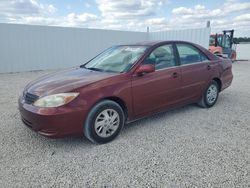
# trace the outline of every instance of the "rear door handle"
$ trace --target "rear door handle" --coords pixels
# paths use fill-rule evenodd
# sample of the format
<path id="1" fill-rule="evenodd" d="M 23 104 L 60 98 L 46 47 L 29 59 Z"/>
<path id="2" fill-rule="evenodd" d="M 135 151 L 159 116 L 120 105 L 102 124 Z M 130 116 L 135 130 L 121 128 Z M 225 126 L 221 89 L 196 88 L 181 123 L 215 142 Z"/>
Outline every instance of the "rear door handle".
<path id="1" fill-rule="evenodd" d="M 211 68 L 211 66 L 209 64 L 207 67 L 207 70 L 210 70 Z"/>
<path id="2" fill-rule="evenodd" d="M 177 78 L 178 77 L 178 73 L 176 72 L 175 71 L 172 75 L 173 78 Z"/>

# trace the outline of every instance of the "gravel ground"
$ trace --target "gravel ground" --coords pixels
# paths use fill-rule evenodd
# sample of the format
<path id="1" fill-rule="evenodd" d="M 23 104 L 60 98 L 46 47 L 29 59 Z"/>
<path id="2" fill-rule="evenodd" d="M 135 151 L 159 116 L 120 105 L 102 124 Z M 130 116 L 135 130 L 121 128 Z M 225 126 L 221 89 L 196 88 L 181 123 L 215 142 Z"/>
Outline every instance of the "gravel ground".
<path id="1" fill-rule="evenodd" d="M 69 138 L 53 140 L 41 136 L 25 127 L 21 122 L 17 107 L 17 99 L 23 88 L 28 82 L 50 71 L 43 71 L 8 74 L 0 74 L 0 157 L 0 187 L 228 187 L 250 187 L 250 83 L 250 62 L 238 62 L 233 64 L 234 80 L 232 86 L 220 94 L 217 104 L 212 109 L 201 109 L 195 105 L 191 105 L 172 111 L 159 114 L 130 124 L 125 127 L 118 138 L 112 142 L 105 145 L 93 145 L 84 138 Z"/>

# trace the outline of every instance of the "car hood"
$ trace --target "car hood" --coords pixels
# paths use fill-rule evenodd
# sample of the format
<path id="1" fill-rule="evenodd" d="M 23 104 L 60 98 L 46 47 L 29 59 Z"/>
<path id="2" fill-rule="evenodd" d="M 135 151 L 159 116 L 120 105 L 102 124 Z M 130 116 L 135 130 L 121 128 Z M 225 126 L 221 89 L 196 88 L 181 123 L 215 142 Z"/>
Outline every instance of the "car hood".
<path id="1" fill-rule="evenodd" d="M 109 73 L 94 71 L 83 68 L 75 68 L 67 70 L 66 70 L 46 75 L 37 79 L 30 83 L 26 86 L 25 91 L 38 96 L 44 96 L 46 95 L 59 93 L 68 92 L 72 91 L 80 87 L 82 87 L 97 81 L 101 80 L 117 75 L 116 73 Z"/>

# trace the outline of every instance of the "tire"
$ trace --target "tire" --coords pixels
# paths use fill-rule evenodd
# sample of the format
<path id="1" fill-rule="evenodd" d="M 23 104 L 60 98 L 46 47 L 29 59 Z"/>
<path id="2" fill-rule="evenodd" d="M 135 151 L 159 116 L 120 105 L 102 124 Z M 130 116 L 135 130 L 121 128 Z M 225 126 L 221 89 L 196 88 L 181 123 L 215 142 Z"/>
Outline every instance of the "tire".
<path id="1" fill-rule="evenodd" d="M 87 116 L 83 130 L 83 132 L 86 138 L 92 142 L 95 143 L 101 144 L 109 142 L 116 138 L 123 127 L 125 122 L 125 117 L 124 112 L 120 105 L 113 101 L 109 100 L 103 100 L 95 105 L 90 111 Z"/>
<path id="2" fill-rule="evenodd" d="M 217 82 L 213 80 L 211 82 L 205 91 L 201 99 L 198 104 L 200 106 L 204 108 L 209 108 L 213 106 L 217 101 L 219 94 L 219 87 Z"/>

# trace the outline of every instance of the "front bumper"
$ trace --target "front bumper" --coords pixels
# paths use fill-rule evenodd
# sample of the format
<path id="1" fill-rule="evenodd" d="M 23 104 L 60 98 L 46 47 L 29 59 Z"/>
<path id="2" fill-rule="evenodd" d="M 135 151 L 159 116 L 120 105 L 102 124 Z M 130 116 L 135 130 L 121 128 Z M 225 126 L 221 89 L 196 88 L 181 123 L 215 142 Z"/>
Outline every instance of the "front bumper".
<path id="1" fill-rule="evenodd" d="M 59 138 L 72 135 L 82 135 L 83 131 L 83 127 L 85 118 L 87 114 L 87 111 L 79 107 L 66 106 L 55 108 L 39 108 L 29 104 L 26 104 L 21 96 L 19 99 L 19 109 L 23 123 L 28 127 L 33 130 L 44 136 L 52 138 Z"/>

